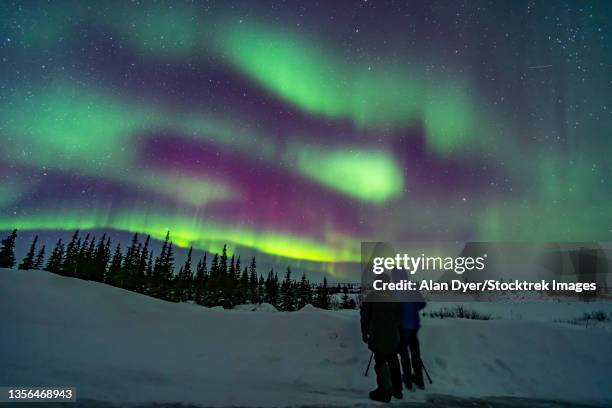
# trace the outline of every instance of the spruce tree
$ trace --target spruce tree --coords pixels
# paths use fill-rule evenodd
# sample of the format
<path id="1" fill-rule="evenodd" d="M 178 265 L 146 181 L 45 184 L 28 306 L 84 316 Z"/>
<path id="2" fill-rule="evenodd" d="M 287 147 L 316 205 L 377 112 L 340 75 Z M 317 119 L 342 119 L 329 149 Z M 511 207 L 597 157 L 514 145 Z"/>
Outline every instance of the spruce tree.
<path id="1" fill-rule="evenodd" d="M 328 284 L 326 277 L 325 276 L 323 280 L 322 291 L 322 298 L 321 300 L 323 309 L 330 309 L 331 305 L 330 297 L 329 293 Z"/>
<path id="2" fill-rule="evenodd" d="M 56 244 L 48 260 L 45 270 L 53 273 L 60 274 L 63 263 L 64 253 L 64 245 L 61 239 L 59 239 Z"/>
<path id="3" fill-rule="evenodd" d="M 38 239 L 38 235 L 36 235 L 33 240 L 30 246 L 29 250 L 19 266 L 18 265 L 18 269 L 23 270 L 28 270 L 33 269 L 34 265 L 35 258 L 36 246 Z"/>
<path id="4" fill-rule="evenodd" d="M 172 278 L 174 275 L 174 255 L 173 244 L 171 241 L 168 246 L 168 250 L 167 250 L 165 259 L 163 265 L 167 280 L 168 279 Z"/>
<path id="5" fill-rule="evenodd" d="M 41 270 L 42 269 L 44 265 L 45 255 L 45 245 L 43 245 L 40 250 L 39 250 L 34 262 L 33 269 Z"/>
<path id="6" fill-rule="evenodd" d="M 153 258 L 153 251 L 152 249 L 149 253 L 149 257 L 147 263 L 146 271 L 146 275 L 150 278 L 151 277 L 154 263 Z"/>
<path id="7" fill-rule="evenodd" d="M 234 284 L 238 282 L 241 270 L 236 271 L 235 268 L 235 259 L 234 255 L 232 255 L 228 267 L 228 274 L 229 280 L 231 280 Z"/>
<path id="8" fill-rule="evenodd" d="M 269 281 L 267 284 L 267 289 L 266 289 L 268 301 L 271 304 L 276 307 L 278 307 L 279 288 L 278 281 L 278 277 L 276 272 L 272 268 L 269 274 Z"/>
<path id="9" fill-rule="evenodd" d="M 85 255 L 88 262 L 91 262 L 93 259 L 95 253 L 96 245 L 96 238 L 97 237 L 93 236 L 88 248 L 87 247 L 86 255 Z"/>
<path id="10" fill-rule="evenodd" d="M 308 304 L 312 304 L 312 294 L 308 280 L 306 279 L 306 275 L 307 274 L 303 273 L 300 282 L 298 290 L 298 301 L 297 308 L 298 310 L 302 308 Z"/>
<path id="11" fill-rule="evenodd" d="M 147 235 L 144 245 L 140 252 L 140 258 L 138 261 L 137 274 L 140 281 L 137 290 L 140 292 L 146 292 L 146 288 L 147 284 L 149 278 L 147 270 L 148 266 L 147 262 L 152 256 L 149 251 L 150 235 Z"/>
<path id="12" fill-rule="evenodd" d="M 195 289 L 194 300 L 199 304 L 203 304 L 205 299 L 205 294 L 207 279 L 207 253 L 205 252 L 203 258 L 199 260 L 196 268 L 195 285 Z"/>
<path id="13" fill-rule="evenodd" d="M 210 307 L 211 306 L 218 306 L 220 302 L 221 297 L 220 290 L 220 280 L 221 280 L 219 272 L 219 255 L 215 253 L 212 260 L 210 270 L 210 275 L 207 280 L 206 293 L 205 305 Z"/>
<path id="14" fill-rule="evenodd" d="M 121 247 L 118 242 L 107 273 L 105 278 L 105 282 L 109 284 L 114 286 L 121 287 L 122 281 L 122 263 L 123 257 L 121 251 Z"/>
<path id="15" fill-rule="evenodd" d="M 262 275 L 260 275 L 259 278 L 258 285 L 257 283 L 256 300 L 255 298 L 256 303 L 260 303 L 263 301 L 265 289 L 265 281 Z"/>
<path id="16" fill-rule="evenodd" d="M 322 309 L 330 309 L 331 304 L 328 285 L 326 277 L 324 277 L 323 284 L 318 287 L 317 292 L 317 296 L 315 306 Z"/>
<path id="17" fill-rule="evenodd" d="M 161 298 L 167 300 L 171 300 L 175 298 L 174 289 L 172 283 L 174 279 L 174 260 L 173 245 L 171 241 L 167 247 L 164 259 L 162 263 L 162 277 Z"/>
<path id="18" fill-rule="evenodd" d="M 354 309 L 356 308 L 356 304 L 354 300 L 349 297 L 349 290 L 347 286 L 345 285 L 342 290 L 343 295 L 342 296 L 342 301 L 341 308 L 344 309 Z"/>
<path id="19" fill-rule="evenodd" d="M 153 274 L 153 267 L 154 263 L 153 252 L 152 249 L 149 253 L 149 255 L 146 267 L 145 273 L 145 277 L 144 281 L 143 288 L 144 293 L 149 294 L 151 293 Z"/>
<path id="20" fill-rule="evenodd" d="M 144 281 L 144 273 L 141 273 L 141 263 L 143 247 L 142 243 L 139 242 L 137 246 L 136 250 L 133 255 L 131 277 L 131 286 L 133 291 L 140 292 L 140 288 Z"/>
<path id="21" fill-rule="evenodd" d="M 229 261 L 227 274 L 224 280 L 224 284 L 223 286 L 224 292 L 223 296 L 225 301 L 223 306 L 226 308 L 232 308 L 236 302 L 235 298 L 239 281 L 240 271 L 235 271 L 235 258 L 233 254 Z"/>
<path id="22" fill-rule="evenodd" d="M 234 304 L 245 304 L 247 301 L 247 296 L 249 288 L 248 268 L 245 267 L 241 274 L 236 287 L 234 298 Z"/>
<path id="23" fill-rule="evenodd" d="M 265 292 L 266 302 L 267 302 L 278 308 L 279 304 L 279 287 L 278 276 L 276 272 L 275 273 L 272 268 L 268 274 L 268 278 L 265 285 L 266 287 Z"/>
<path id="24" fill-rule="evenodd" d="M 254 255 L 249 268 L 249 284 L 248 295 L 249 299 L 252 304 L 259 303 L 260 301 L 260 294 L 258 288 L 258 283 L 256 269 L 256 260 Z"/>
<path id="25" fill-rule="evenodd" d="M 210 274 L 212 279 L 217 280 L 219 277 L 219 257 L 217 253 L 215 253 L 213 258 L 211 262 Z"/>
<path id="26" fill-rule="evenodd" d="M 293 284 L 291 280 L 291 271 L 288 266 L 285 278 L 282 283 L 281 288 L 281 295 L 280 306 L 281 310 L 286 311 L 294 311 L 295 309 L 293 294 Z"/>
<path id="27" fill-rule="evenodd" d="M 158 279 L 162 272 L 162 261 L 165 256 L 169 239 L 169 231 L 168 231 L 165 239 L 162 245 L 161 251 L 160 253 L 155 259 L 153 270 L 153 278 Z"/>
<path id="28" fill-rule="evenodd" d="M 242 270 L 241 267 L 241 262 L 240 257 L 239 255 L 236 259 L 234 268 L 235 274 L 235 280 L 238 281 L 240 280 L 242 276 L 241 275 Z"/>
<path id="29" fill-rule="evenodd" d="M 219 268 L 218 272 L 220 276 L 225 276 L 227 273 L 227 269 L 228 265 L 227 264 L 228 260 L 227 251 L 227 245 L 224 245 L 223 247 L 221 256 L 219 260 L 219 264 L 218 268 Z"/>
<path id="30" fill-rule="evenodd" d="M 207 268 L 207 254 L 208 253 L 204 252 L 204 256 L 198 262 L 196 269 L 196 279 L 199 281 L 203 281 L 205 280 L 208 273 Z"/>
<path id="31" fill-rule="evenodd" d="M 164 264 L 167 254 L 170 236 L 170 232 L 168 231 L 164 240 L 161 251 L 158 257 L 156 257 L 152 270 L 150 282 L 150 292 L 151 296 L 159 298 L 163 298 L 164 293 L 166 286 L 164 283 L 166 277 L 164 268 Z"/>
<path id="32" fill-rule="evenodd" d="M 76 272 L 76 268 L 77 258 L 80 246 L 79 231 L 80 230 L 76 230 L 73 235 L 71 240 L 66 247 L 65 254 L 60 272 L 63 275 L 70 276 L 74 276 Z"/>
<path id="33" fill-rule="evenodd" d="M 134 234 L 130 245 L 123 260 L 121 271 L 121 287 L 125 288 L 129 290 L 134 290 L 140 282 L 138 275 L 138 270 L 140 262 L 139 246 L 138 239 L 138 234 Z"/>
<path id="34" fill-rule="evenodd" d="M 75 261 L 74 272 L 72 276 L 77 277 L 83 279 L 87 279 L 88 272 L 87 269 L 87 253 L 89 246 L 90 234 L 88 233 L 82 243 L 80 241 L 78 247 Z"/>
<path id="35" fill-rule="evenodd" d="M 275 272 L 274 275 L 272 289 L 273 287 L 273 303 L 272 303 L 275 307 L 279 307 L 280 297 L 280 285 L 277 272 Z"/>
<path id="36" fill-rule="evenodd" d="M 89 274 L 89 278 L 94 281 L 99 282 L 103 282 L 106 271 L 107 266 L 110 260 L 110 237 L 107 238 L 105 233 L 100 240 L 96 248 L 93 252 L 91 264 L 91 273 Z"/>
<path id="37" fill-rule="evenodd" d="M 17 235 L 17 229 L 14 229 L 7 237 L 0 242 L 0 268 L 14 268 L 16 261 L 14 251 L 15 242 Z"/>
<path id="38" fill-rule="evenodd" d="M 83 279 L 91 280 L 94 274 L 95 261 L 96 241 L 96 237 L 94 236 L 89 243 L 82 257 L 81 264 L 81 270 L 80 277 Z"/>
<path id="39" fill-rule="evenodd" d="M 272 269 L 268 274 L 264 282 L 263 301 L 266 303 L 271 303 L 271 291 L 272 273 Z"/>
<path id="40" fill-rule="evenodd" d="M 219 262 L 219 281 L 220 297 L 219 301 L 221 305 L 225 308 L 232 308 L 231 300 L 233 289 L 233 276 L 229 276 L 229 270 L 227 250 L 227 245 L 224 245 L 223 247 L 221 256 Z"/>
<path id="41" fill-rule="evenodd" d="M 184 264 L 182 268 L 180 283 L 180 288 L 181 292 L 180 295 L 181 301 L 187 301 L 193 299 L 194 286 L 194 281 L 193 272 L 191 267 L 192 261 L 192 254 L 194 248 L 190 247 Z"/>
<path id="42" fill-rule="evenodd" d="M 177 302 L 181 302 L 183 294 L 183 267 L 181 264 L 179 271 L 177 275 L 172 278 L 171 284 L 172 290 L 170 291 L 171 295 L 170 300 Z"/>

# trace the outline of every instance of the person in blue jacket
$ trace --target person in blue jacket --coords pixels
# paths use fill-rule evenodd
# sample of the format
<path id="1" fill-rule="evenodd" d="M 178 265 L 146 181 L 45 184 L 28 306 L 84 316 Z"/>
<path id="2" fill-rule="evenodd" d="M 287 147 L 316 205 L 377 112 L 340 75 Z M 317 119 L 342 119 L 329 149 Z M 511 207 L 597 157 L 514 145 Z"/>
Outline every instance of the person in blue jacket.
<path id="1" fill-rule="evenodd" d="M 412 383 L 420 389 L 424 389 L 422 366 L 418 336 L 418 331 L 420 327 L 420 320 L 419 313 L 426 305 L 426 303 L 420 294 L 418 292 L 405 294 L 401 300 L 400 309 L 400 324 L 399 328 L 400 342 L 398 352 L 400 357 L 403 374 L 403 381 L 408 390 L 412 389 Z M 397 283 L 408 278 L 405 270 L 395 269 L 392 274 L 393 281 Z M 415 373 L 411 377 L 411 371 Z"/>

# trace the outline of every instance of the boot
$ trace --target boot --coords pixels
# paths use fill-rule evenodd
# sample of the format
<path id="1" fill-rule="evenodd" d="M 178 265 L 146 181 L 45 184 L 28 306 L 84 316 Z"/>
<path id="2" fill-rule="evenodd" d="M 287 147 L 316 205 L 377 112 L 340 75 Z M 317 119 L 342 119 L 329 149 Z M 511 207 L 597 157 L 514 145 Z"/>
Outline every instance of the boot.
<path id="1" fill-rule="evenodd" d="M 403 382 L 407 390 L 411 391 L 413 387 L 412 386 L 411 376 L 409 375 L 404 375 L 403 378 Z"/>
<path id="2" fill-rule="evenodd" d="M 424 388 L 424 382 L 422 377 L 415 377 L 414 379 L 414 383 L 417 388 L 421 390 L 425 389 Z"/>
<path id="3" fill-rule="evenodd" d="M 384 391 L 379 388 L 377 388 L 369 393 L 369 396 L 371 400 L 388 403 L 391 401 L 391 395 Z"/>

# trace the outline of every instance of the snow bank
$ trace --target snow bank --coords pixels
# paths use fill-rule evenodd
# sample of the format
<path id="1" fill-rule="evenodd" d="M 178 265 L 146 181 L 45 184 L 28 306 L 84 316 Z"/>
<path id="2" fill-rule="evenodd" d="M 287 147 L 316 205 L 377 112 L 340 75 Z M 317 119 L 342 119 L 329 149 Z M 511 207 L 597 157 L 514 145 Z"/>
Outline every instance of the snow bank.
<path id="1" fill-rule="evenodd" d="M 271 304 L 267 303 L 263 303 L 259 304 L 243 304 L 235 306 L 233 310 L 241 310 L 263 312 L 275 312 L 279 311 Z"/>
<path id="2" fill-rule="evenodd" d="M 0 385 L 71 385 L 77 387 L 79 397 L 118 402 L 178 402 L 217 406 L 241 405 L 278 406 L 309 404 L 351 405 L 365 402 L 368 391 L 374 388 L 374 375 L 362 376 L 370 354 L 360 339 L 357 311 L 323 311 L 308 307 L 293 313 L 210 309 L 188 304 L 173 304 L 97 283 L 62 277 L 40 271 L 0 270 L 0 311 L 3 325 L 0 340 Z M 424 361 L 435 383 L 424 393 L 410 393 L 404 399 L 420 400 L 428 393 L 468 396 L 512 396 L 612 404 L 612 332 L 542 321 L 510 320 L 474 321 L 454 319 L 426 319 L 421 334 Z"/>

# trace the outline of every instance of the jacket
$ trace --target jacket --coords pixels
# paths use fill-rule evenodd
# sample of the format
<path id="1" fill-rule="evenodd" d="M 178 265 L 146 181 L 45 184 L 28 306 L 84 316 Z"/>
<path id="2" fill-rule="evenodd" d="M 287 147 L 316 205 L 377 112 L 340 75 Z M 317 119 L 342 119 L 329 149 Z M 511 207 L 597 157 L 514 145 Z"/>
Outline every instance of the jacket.
<path id="1" fill-rule="evenodd" d="M 413 329 L 415 330 L 420 328 L 420 321 L 419 312 L 426 306 L 426 302 L 422 301 L 417 301 L 413 302 L 404 302 L 400 303 L 400 323 L 399 327 L 402 329 Z"/>
<path id="2" fill-rule="evenodd" d="M 363 338 L 367 335 L 369 349 L 375 353 L 384 355 L 392 353 L 396 351 L 399 344 L 400 304 L 396 302 L 387 302 L 383 299 L 379 299 L 375 302 L 369 301 L 367 297 L 362 306 L 360 311 L 361 323 L 361 330 Z"/>

